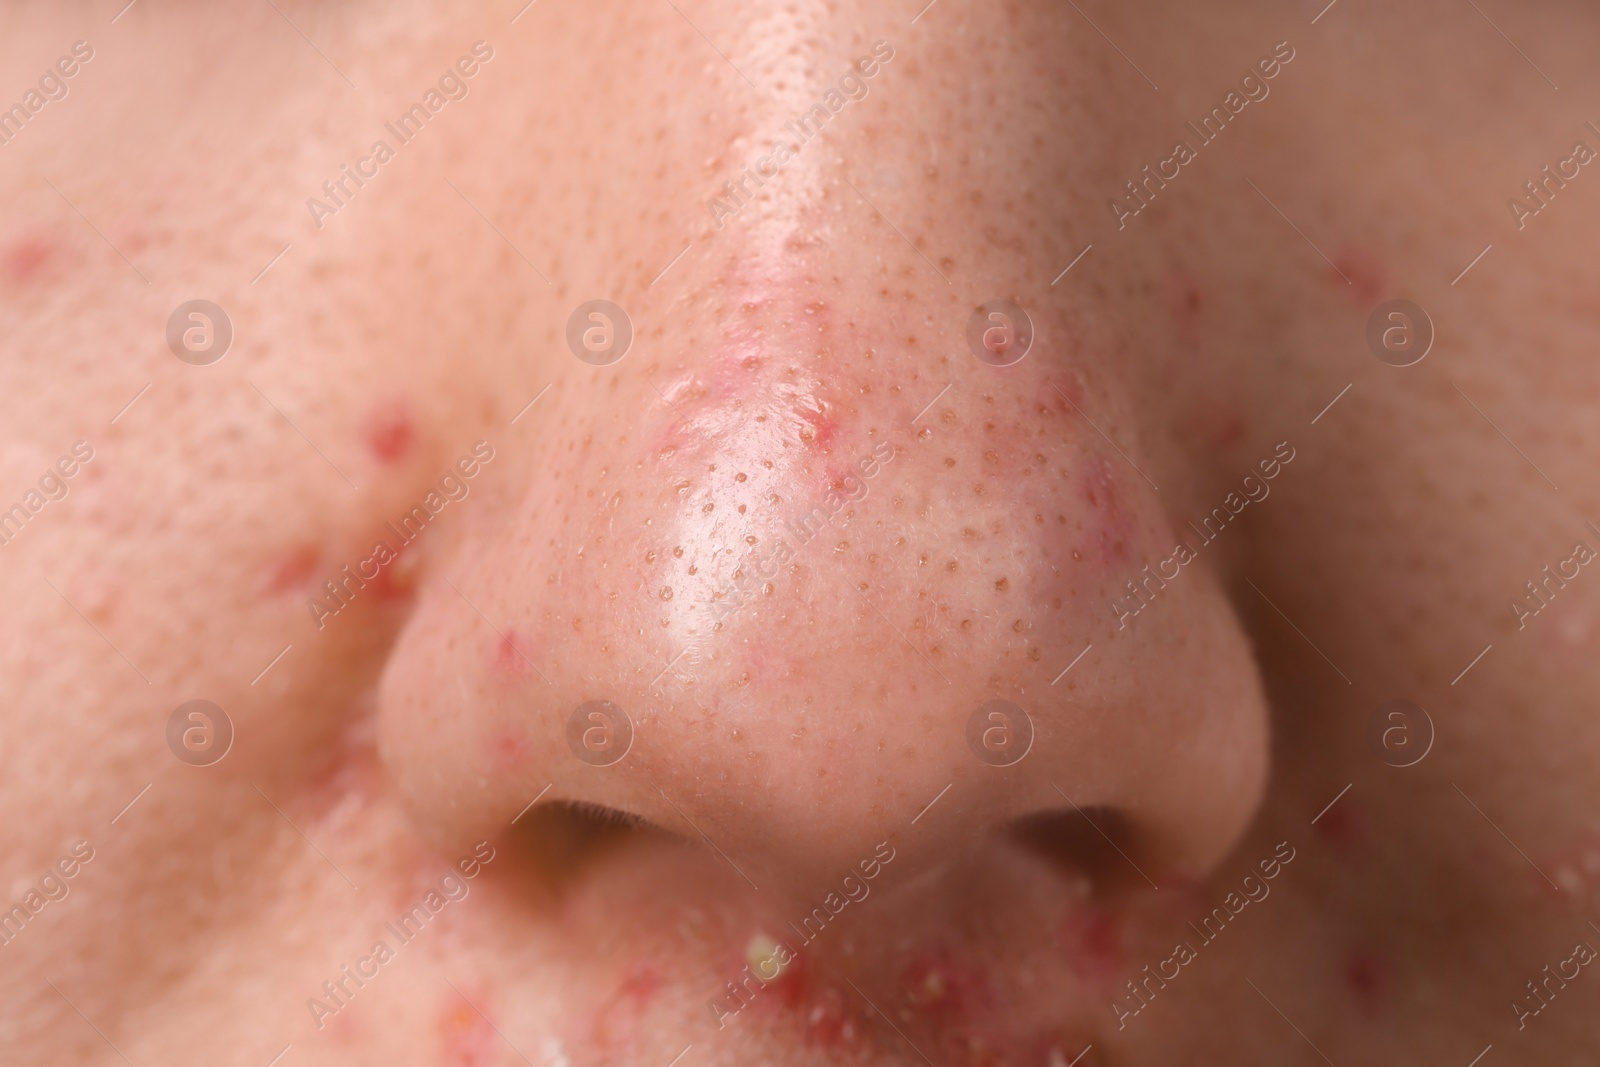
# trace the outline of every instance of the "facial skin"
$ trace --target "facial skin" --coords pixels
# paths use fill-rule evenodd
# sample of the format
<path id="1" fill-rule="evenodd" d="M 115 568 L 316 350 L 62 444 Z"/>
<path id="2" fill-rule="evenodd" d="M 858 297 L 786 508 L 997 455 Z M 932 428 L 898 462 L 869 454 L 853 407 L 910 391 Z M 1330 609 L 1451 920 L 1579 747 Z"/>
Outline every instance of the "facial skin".
<path id="1" fill-rule="evenodd" d="M 1 506 L 24 508 L 0 549 L 0 809 L 5 825 L 0 1061 L 32 1063 L 288 1064 L 1361 1063 L 1579 1062 L 1597 1042 L 1600 861 L 1596 498 L 1595 193 L 1574 142 L 1598 149 L 1593 15 L 1574 5 L 1083 5 L 684 4 L 122 5 L 12 5 L 0 18 L 0 101 L 42 101 L 0 150 Z M 569 346 L 569 317 L 596 298 L 625 308 L 633 338 L 620 362 L 581 361 Z M 1395 298 L 1425 307 L 1435 337 L 1419 363 L 1368 347 L 1369 318 Z M 223 358 L 175 357 L 167 320 L 197 298 L 220 305 L 233 331 Z M 997 299 L 1026 309 L 1034 337 L 1018 362 L 1015 336 L 980 360 L 967 341 L 973 313 Z M 822 104 L 821 132 L 786 126 Z"/>

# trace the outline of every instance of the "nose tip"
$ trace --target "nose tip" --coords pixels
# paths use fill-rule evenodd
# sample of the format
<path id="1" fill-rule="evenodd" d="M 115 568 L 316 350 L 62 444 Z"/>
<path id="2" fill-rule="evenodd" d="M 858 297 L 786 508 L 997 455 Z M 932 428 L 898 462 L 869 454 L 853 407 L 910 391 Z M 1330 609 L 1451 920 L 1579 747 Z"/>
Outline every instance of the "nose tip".
<path id="1" fill-rule="evenodd" d="M 618 386 L 615 410 L 652 411 L 650 420 L 592 411 L 564 427 L 569 439 L 604 440 L 605 449 L 552 448 L 524 464 L 525 494 L 481 525 L 483 541 L 464 548 L 451 585 L 436 579 L 396 648 L 383 688 L 383 753 L 417 813 L 456 832 L 510 819 L 536 795 L 624 811 L 707 844 L 749 881 L 810 886 L 890 843 L 902 874 L 946 863 L 974 840 L 1061 813 L 1115 812 L 1119 849 L 1148 875 L 1198 873 L 1242 834 L 1266 777 L 1266 711 L 1248 644 L 1213 576 L 1190 566 L 1135 617 L 1115 608 L 1144 561 L 1170 557 L 1175 536 L 1151 489 L 1078 418 L 1084 400 L 1073 378 L 1040 367 L 1040 381 L 995 381 L 977 361 L 947 367 L 955 393 L 912 415 L 937 389 L 909 362 L 898 369 L 915 406 L 872 376 L 835 381 L 736 332 L 705 370 Z"/>
<path id="2" fill-rule="evenodd" d="M 1051 687 L 1044 671 L 1017 684 L 1015 657 L 991 643 L 973 643 L 971 663 L 918 648 L 908 638 L 914 627 L 861 597 L 835 591 L 805 597 L 811 608 L 784 621 L 751 620 L 760 640 L 738 638 L 682 667 L 699 675 L 674 678 L 677 699 L 638 727 L 626 758 L 599 775 L 569 775 L 555 789 L 631 812 L 706 844 L 751 884 L 772 882 L 797 893 L 835 879 L 882 845 L 896 850 L 898 878 L 946 866 L 996 836 L 1039 842 L 1056 835 L 1055 857 L 1088 869 L 1099 861 L 1117 869 L 1089 871 L 1117 881 L 1191 880 L 1215 863 L 1239 836 L 1254 810 L 1266 774 L 1265 727 L 1247 648 L 1237 630 L 1208 619 L 1204 635 L 1169 643 L 1171 678 L 1151 679 L 1142 652 L 1108 626 L 1081 650 L 1060 686 Z M 711 708 L 688 697 L 707 684 L 737 694 Z M 1193 625 L 1195 605 L 1174 605 L 1175 631 Z M 1099 835 L 1064 845 L 1061 829 L 1069 825 Z"/>

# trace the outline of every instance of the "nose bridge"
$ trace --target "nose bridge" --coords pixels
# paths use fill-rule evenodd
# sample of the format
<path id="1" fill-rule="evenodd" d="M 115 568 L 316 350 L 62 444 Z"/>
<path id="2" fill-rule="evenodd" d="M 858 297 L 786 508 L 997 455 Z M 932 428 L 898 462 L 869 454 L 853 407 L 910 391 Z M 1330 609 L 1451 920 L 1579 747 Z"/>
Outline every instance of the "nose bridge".
<path id="1" fill-rule="evenodd" d="M 1112 406 L 1067 370 L 1062 316 L 1036 310 L 1029 358 L 998 365 L 981 351 L 925 353 L 922 338 L 964 336 L 962 320 L 925 333 L 894 317 L 868 315 L 844 284 L 826 288 L 801 278 L 736 284 L 675 331 L 678 356 L 622 369 L 569 368 L 552 400 L 573 405 L 521 473 L 522 497 L 481 525 L 481 542 L 466 546 L 454 589 L 439 585 L 404 638 L 385 688 L 385 751 L 419 811 L 447 820 L 512 816 L 535 795 L 618 808 L 707 843 L 750 878 L 800 886 L 889 842 L 902 874 L 937 864 L 970 841 L 1038 811 L 1117 808 L 1156 864 L 1187 869 L 1210 862 L 1243 828 L 1264 774 L 1264 715 L 1248 649 L 1209 576 L 1186 574 L 1132 620 L 1114 608 L 1146 561 L 1170 556 L 1172 532 L 1148 483 L 1084 416 Z"/>
<path id="2" fill-rule="evenodd" d="M 1066 307 L 1045 282 L 1001 281 L 1010 266 L 961 265 L 915 243 L 928 206 L 894 191 L 886 202 L 845 165 L 839 138 L 908 93 L 914 71 L 891 44 L 859 78 L 871 96 L 824 103 L 809 141 L 780 122 L 772 137 L 797 141 L 794 159 L 757 165 L 739 197 L 725 190 L 690 252 L 660 281 L 605 294 L 627 305 L 634 347 L 619 362 L 563 356 L 521 459 L 506 452 L 515 490 L 453 562 L 454 589 L 439 585 L 405 635 L 385 685 L 386 752 L 419 810 L 445 820 L 516 813 L 536 793 L 619 808 L 714 842 L 729 856 L 792 875 L 839 865 L 884 837 L 901 833 L 909 863 L 1038 810 L 1121 805 L 1176 864 L 1205 860 L 1241 827 L 1262 776 L 1264 717 L 1249 655 L 1218 590 L 1196 568 L 1130 621 L 1114 609 L 1145 564 L 1172 556 L 1172 528 L 1136 462 L 1147 463 L 1115 398 L 1110 322 Z M 629 748 L 617 763 L 598 765 L 572 748 L 570 730 L 604 748 L 623 720 L 597 701 L 626 713 Z M 744 159 L 771 112 L 743 113 L 736 153 L 711 156 L 719 175 Z M 827 86 L 813 77 L 785 81 L 782 115 L 811 100 Z M 1205 789 L 1191 757 L 1199 751 L 1232 774 L 1232 785 Z M 626 235 L 611 234 L 581 264 L 626 258 Z M 874 53 L 870 42 L 824 51 L 843 62 Z M 906 160 L 934 152 L 898 138 Z M 914 236 L 898 231 L 876 208 L 894 211 Z"/>

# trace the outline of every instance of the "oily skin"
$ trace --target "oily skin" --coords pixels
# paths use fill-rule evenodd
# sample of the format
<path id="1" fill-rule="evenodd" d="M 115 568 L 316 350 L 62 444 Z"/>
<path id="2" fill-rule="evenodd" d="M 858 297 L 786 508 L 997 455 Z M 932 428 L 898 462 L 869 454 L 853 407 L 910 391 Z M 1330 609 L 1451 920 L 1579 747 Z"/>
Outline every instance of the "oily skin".
<path id="1" fill-rule="evenodd" d="M 0 771 L 8 906 L 82 838 L 96 856 L 0 954 L 5 1062 L 150 1062 L 265 1063 L 291 1042 L 298 1062 L 517 1062 L 667 1062 L 691 1041 L 697 1058 L 795 1062 L 913 1055 L 849 990 L 848 977 L 937 1062 L 1065 1062 L 1091 1041 L 1106 1063 L 1359 1061 L 1466 1063 L 1484 1047 L 1545 1063 L 1593 1046 L 1597 981 L 1585 970 L 1519 1031 L 1510 1004 L 1593 931 L 1595 607 L 1587 569 L 1520 631 L 1506 603 L 1596 520 L 1593 198 L 1586 170 L 1518 233 L 1503 202 L 1583 134 L 1594 21 L 1562 4 L 1535 5 L 1501 26 L 1562 85 L 1557 94 L 1475 12 L 1430 4 L 1295 13 L 1264 4 L 1088 11 L 1161 88 L 1157 91 L 1070 8 L 938 4 L 919 19 L 866 5 L 554 5 L 502 10 L 281 6 L 352 87 L 269 7 L 171 5 L 14 7 L 0 36 L 12 96 L 79 38 L 97 55 L 0 156 L 6 505 L 81 438 L 96 456 L 0 555 L 5 696 Z M 748 937 L 799 916 L 887 838 L 897 856 L 791 975 L 720 1032 L 704 1005 L 744 964 Z M 691 607 L 879 441 L 896 450 L 848 515 L 716 632 Z M 318 630 L 305 602 L 482 439 L 496 455 L 392 572 Z M 1229 130 L 1119 233 L 1104 202 L 1282 39 L 1297 54 Z M 318 231 L 303 203 L 479 38 L 496 51 L 455 102 Z M 880 38 L 896 50 L 856 102 L 719 231 L 704 203 Z M 485 838 L 497 858 L 320 1032 L 305 1000 Z M 1124 631 L 1108 601 L 1286 439 L 1296 458 Z M 1230 929 L 1120 1031 L 1109 1004 L 1283 840 L 1296 855 Z M 1003 829 L 1015 817 L 1063 804 L 1055 786 L 1127 828 L 1120 843 L 1161 891 L 1093 841 L 1041 860 Z M 971 707 L 998 696 L 1037 710 L 1040 746 L 1010 774 L 976 764 L 962 734 Z M 571 706 L 602 697 L 635 713 L 637 749 L 608 775 L 573 761 L 561 732 Z M 1371 308 L 1396 295 L 1425 304 L 1439 331 L 1428 359 L 1401 370 L 1372 359 L 1362 335 Z M 964 347 L 970 310 L 1000 296 L 1030 308 L 1041 340 L 1016 368 L 983 367 Z M 227 708 L 238 735 L 225 761 L 201 770 L 174 761 L 162 733 L 174 706 L 200 696 Z M 173 359 L 161 331 L 173 306 L 200 295 L 226 306 L 237 336 L 225 360 L 199 369 Z M 579 364 L 563 339 L 570 309 L 602 293 L 630 309 L 635 348 L 613 368 Z M 1439 734 L 1423 763 L 1391 769 L 1367 745 L 1371 711 L 1396 696 L 1428 708 Z M 624 833 L 510 819 L 548 783 L 556 797 L 634 811 L 660 829 Z"/>

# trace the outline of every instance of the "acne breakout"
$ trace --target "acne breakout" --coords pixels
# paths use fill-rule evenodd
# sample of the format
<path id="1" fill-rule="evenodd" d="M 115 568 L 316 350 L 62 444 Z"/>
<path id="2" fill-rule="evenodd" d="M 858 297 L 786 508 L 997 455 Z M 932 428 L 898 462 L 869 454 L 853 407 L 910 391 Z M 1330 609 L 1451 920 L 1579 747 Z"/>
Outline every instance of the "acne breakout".
<path id="1" fill-rule="evenodd" d="M 725 983 L 726 995 L 709 999 L 708 1006 L 719 1030 L 752 1003 L 757 995 L 769 985 L 781 978 L 787 968 L 798 959 L 799 952 L 786 940 L 774 940 L 764 935 L 758 935 L 750 942 L 746 954 L 747 962 L 739 976 Z M 871 891 L 870 883 L 896 858 L 897 852 L 886 839 L 874 846 L 873 856 L 862 860 L 840 880 L 840 891 L 831 891 L 797 925 L 791 921 L 787 924 L 796 934 L 802 947 L 816 940 L 823 930 L 851 904 L 865 902 Z"/>

